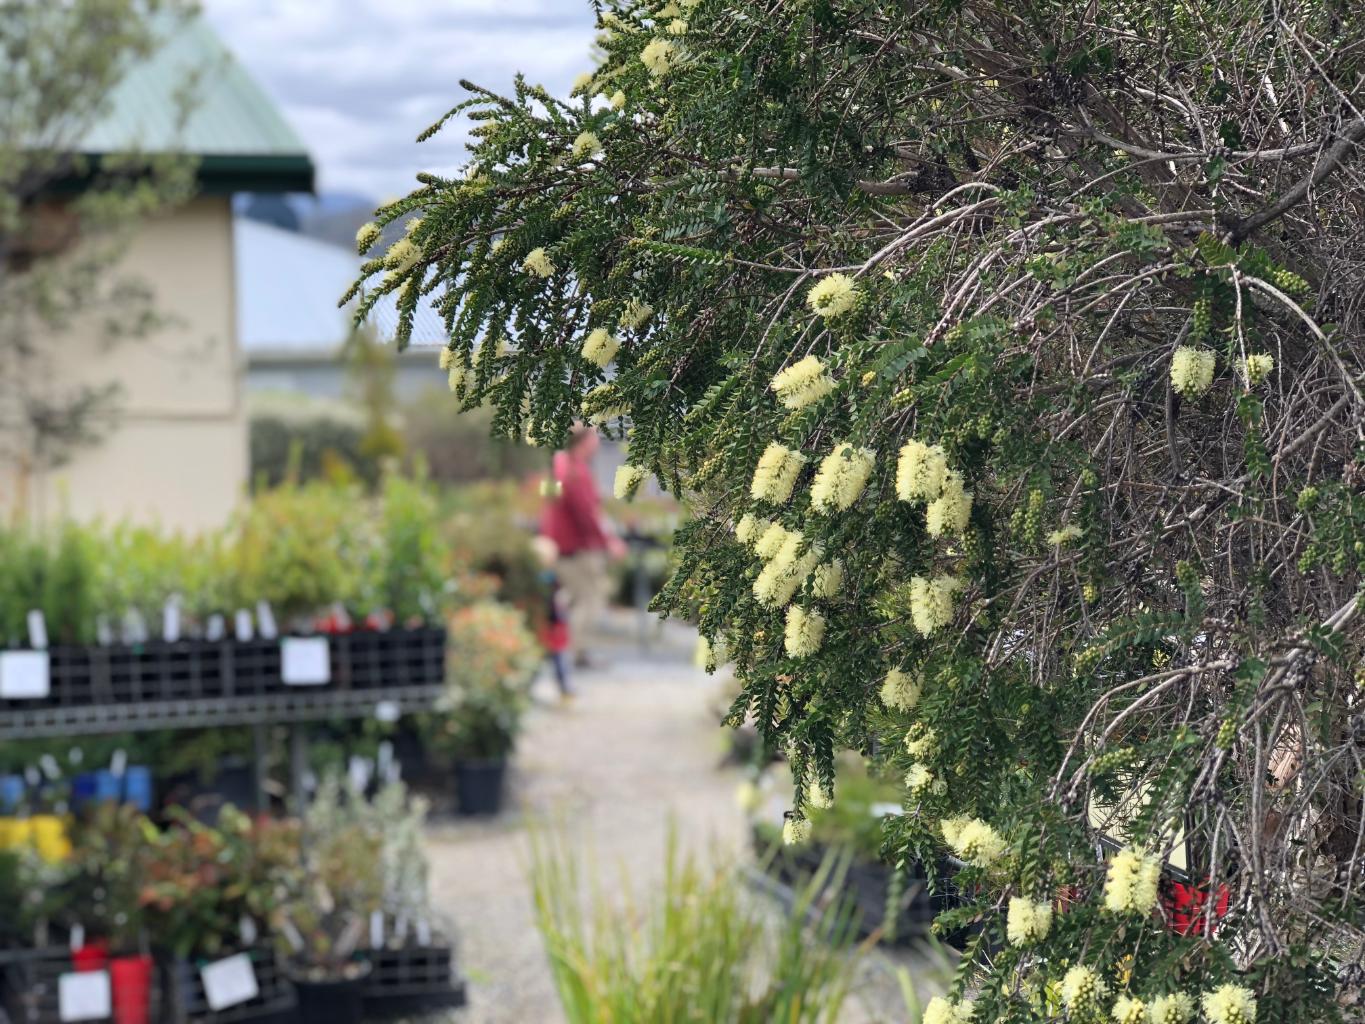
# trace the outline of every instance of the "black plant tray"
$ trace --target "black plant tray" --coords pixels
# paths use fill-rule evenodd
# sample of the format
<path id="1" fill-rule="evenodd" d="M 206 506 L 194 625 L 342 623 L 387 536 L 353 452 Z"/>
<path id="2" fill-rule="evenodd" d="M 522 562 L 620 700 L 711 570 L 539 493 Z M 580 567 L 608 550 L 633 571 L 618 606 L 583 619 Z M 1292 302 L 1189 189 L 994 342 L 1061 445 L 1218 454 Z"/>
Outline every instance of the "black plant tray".
<path id="1" fill-rule="evenodd" d="M 372 964 L 372 970 L 363 983 L 362 993 L 366 1018 L 403 1016 L 440 1009 L 456 1008 L 466 1004 L 465 982 L 456 975 L 453 966 L 453 948 L 449 945 L 438 942 L 425 946 L 411 946 L 400 949 L 369 950 L 366 954 Z"/>
<path id="2" fill-rule="evenodd" d="M 174 958 L 163 962 L 161 966 L 165 996 L 164 1024 L 236 1024 L 242 1022 L 291 1021 L 296 1015 L 298 1002 L 295 989 L 284 975 L 273 951 L 258 947 L 246 951 L 251 958 L 259 990 L 258 996 L 247 1002 L 218 1011 L 209 1009 L 199 970 L 203 963 Z"/>
<path id="3" fill-rule="evenodd" d="M 59 994 L 59 980 L 62 975 L 74 972 L 70 950 L 62 946 L 29 950 L 5 960 L 0 968 L 0 1000 L 11 1024 L 61 1024 Z M 154 969 L 150 994 L 149 1019 L 158 1021 L 161 1000 Z M 90 1022 L 112 1021 L 111 1017 Z"/>

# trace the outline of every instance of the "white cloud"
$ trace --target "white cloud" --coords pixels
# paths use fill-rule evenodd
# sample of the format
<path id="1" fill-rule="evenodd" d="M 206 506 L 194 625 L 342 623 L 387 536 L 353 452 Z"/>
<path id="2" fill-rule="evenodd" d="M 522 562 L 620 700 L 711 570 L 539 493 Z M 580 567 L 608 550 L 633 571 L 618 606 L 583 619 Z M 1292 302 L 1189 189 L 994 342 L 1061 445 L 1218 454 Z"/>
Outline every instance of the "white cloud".
<path id="1" fill-rule="evenodd" d="M 353 191 L 378 199 L 409 190 L 418 170 L 449 171 L 463 162 L 466 124 L 454 122 L 428 143 L 415 144 L 414 137 L 466 95 L 458 84 L 461 77 L 494 89 L 509 88 L 516 71 L 556 92 L 565 94 L 575 74 L 588 68 L 593 31 L 592 10 L 585 0 L 300 0 L 203 0 L 205 15 L 240 60 L 269 93 L 314 155 L 321 191 Z"/>

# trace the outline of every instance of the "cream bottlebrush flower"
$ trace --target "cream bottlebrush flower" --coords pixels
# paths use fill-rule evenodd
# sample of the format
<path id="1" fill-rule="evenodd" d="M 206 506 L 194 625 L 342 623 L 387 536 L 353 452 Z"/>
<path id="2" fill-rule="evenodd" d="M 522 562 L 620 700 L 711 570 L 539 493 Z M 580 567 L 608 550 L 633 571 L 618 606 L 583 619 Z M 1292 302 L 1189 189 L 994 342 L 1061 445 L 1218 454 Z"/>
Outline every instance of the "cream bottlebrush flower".
<path id="1" fill-rule="evenodd" d="M 1260 353 L 1247 356 L 1242 364 L 1243 376 L 1248 388 L 1255 388 L 1265 381 L 1273 370 L 1274 366 L 1274 358 L 1270 354 Z"/>
<path id="2" fill-rule="evenodd" d="M 880 691 L 880 699 L 887 708 L 902 711 L 909 711 L 918 703 L 922 689 L 919 679 L 897 668 L 892 668 L 887 673 Z"/>
<path id="3" fill-rule="evenodd" d="M 833 273 L 816 283 L 808 292 L 807 303 L 813 312 L 825 318 L 833 318 L 848 312 L 857 304 L 859 292 L 852 278 L 842 273 Z"/>
<path id="4" fill-rule="evenodd" d="M 931 446 L 912 439 L 901 448 L 898 459 L 897 474 L 897 496 L 901 501 L 930 500 L 938 498 L 942 491 L 948 470 L 946 454 L 940 445 Z"/>
<path id="5" fill-rule="evenodd" d="M 956 849 L 961 835 L 967 826 L 978 819 L 963 815 L 953 815 L 940 820 L 940 831 L 946 843 L 952 848 Z"/>
<path id="6" fill-rule="evenodd" d="M 573 142 L 571 151 L 574 158 L 579 159 L 591 158 L 602 152 L 602 145 L 597 135 L 591 131 L 583 131 Z"/>
<path id="7" fill-rule="evenodd" d="M 1170 377 L 1173 388 L 1184 397 L 1191 399 L 1197 398 L 1209 389 L 1213 379 L 1216 363 L 1216 358 L 1213 352 L 1188 346 L 1180 346 L 1174 352 L 1171 363 Z"/>
<path id="8" fill-rule="evenodd" d="M 671 35 L 685 35 L 689 28 L 687 20 L 677 18 L 670 22 L 666 28 L 667 32 Z"/>
<path id="9" fill-rule="evenodd" d="M 787 845 L 800 845 L 809 841 L 811 833 L 811 826 L 809 820 L 802 818 L 787 817 L 784 822 L 783 829 L 783 842 Z"/>
<path id="10" fill-rule="evenodd" d="M 819 562 L 821 555 L 818 548 L 813 547 L 802 552 L 803 538 L 800 532 L 790 532 L 780 548 L 756 578 L 753 585 L 753 593 L 759 602 L 768 607 L 780 607 L 788 603 Z"/>
<path id="11" fill-rule="evenodd" d="M 833 806 L 834 798 L 832 790 L 818 783 L 807 787 L 805 799 L 810 806 L 817 809 L 827 809 Z"/>
<path id="12" fill-rule="evenodd" d="M 965 1000 L 959 1003 L 955 1003 L 941 996 L 935 996 L 926 1004 L 921 1020 L 921 1024 L 971 1024 L 974 1011 L 974 1006 L 971 1000 Z"/>
<path id="13" fill-rule="evenodd" d="M 937 734 L 933 728 L 917 721 L 907 732 L 904 742 L 905 749 L 911 756 L 919 758 L 932 756 L 936 749 Z"/>
<path id="14" fill-rule="evenodd" d="M 1141 999 L 1126 995 L 1118 997 L 1111 1010 L 1111 1016 L 1115 1024 L 1143 1024 L 1146 1020 L 1146 1005 Z"/>
<path id="15" fill-rule="evenodd" d="M 643 48 L 639 57 L 652 77 L 661 78 L 670 73 L 677 65 L 679 61 L 678 49 L 676 44 L 664 38 L 655 38 Z"/>
<path id="16" fill-rule="evenodd" d="M 584 342 L 581 353 L 584 359 L 601 368 L 605 368 L 614 358 L 620 347 L 620 341 L 604 328 L 599 327 L 591 331 Z"/>
<path id="17" fill-rule="evenodd" d="M 774 523 L 769 523 L 763 532 L 757 538 L 755 544 L 756 553 L 762 558 L 771 560 L 777 556 L 786 542 L 793 534 L 780 524 Z"/>
<path id="18" fill-rule="evenodd" d="M 582 72 L 575 77 L 570 90 L 571 94 L 577 94 L 586 90 L 591 86 L 594 76 L 592 72 Z"/>
<path id="19" fill-rule="evenodd" d="M 978 819 L 973 819 L 965 825 L 958 835 L 956 850 L 963 859 L 979 867 L 987 867 L 999 859 L 1005 852 L 1005 841 L 990 825 Z"/>
<path id="20" fill-rule="evenodd" d="M 626 95 L 623 91 L 618 89 L 609 99 L 609 104 L 613 110 L 619 111 L 623 109 L 627 101 Z"/>
<path id="21" fill-rule="evenodd" d="M 856 449 L 850 444 L 845 442 L 836 445 L 834 451 L 823 459 L 811 485 L 811 505 L 818 511 L 829 513 L 838 510 L 847 510 L 862 494 L 875 467 L 875 453 L 868 448 Z"/>
<path id="22" fill-rule="evenodd" d="M 769 384 L 783 406 L 791 410 L 799 410 L 826 396 L 835 386 L 823 363 L 814 355 L 807 356 L 776 374 Z"/>
<path id="23" fill-rule="evenodd" d="M 676 0 L 670 0 L 664 4 L 654 16 L 656 19 L 661 20 L 669 18 L 675 18 L 681 15 L 682 11 Z"/>
<path id="24" fill-rule="evenodd" d="M 1203 1012 L 1211 1024 L 1254 1024 L 1257 1012 L 1257 1006 L 1254 992 L 1250 989 L 1232 984 L 1224 984 L 1213 991 L 1203 995 L 1201 1001 Z"/>
<path id="25" fill-rule="evenodd" d="M 614 480 L 613 492 L 616 499 L 623 500 L 633 495 L 640 484 L 648 475 L 646 470 L 642 467 L 626 463 L 617 468 Z"/>
<path id="26" fill-rule="evenodd" d="M 926 527 L 930 536 L 937 537 L 945 534 L 959 536 L 965 531 L 968 524 L 972 502 L 972 494 L 965 491 L 960 475 L 949 469 L 945 475 L 941 494 L 929 504 L 926 510 Z"/>
<path id="27" fill-rule="evenodd" d="M 1047 538 L 1048 544 L 1060 548 L 1081 537 L 1083 532 L 1079 527 L 1073 524 L 1069 524 L 1050 533 Z"/>
<path id="28" fill-rule="evenodd" d="M 1074 1014 L 1096 1007 L 1108 992 L 1108 986 L 1095 971 L 1085 965 L 1075 965 L 1067 971 L 1062 980 L 1061 989 L 1061 997 L 1066 1007 Z"/>
<path id="29" fill-rule="evenodd" d="M 400 272 L 409 269 L 417 262 L 421 255 L 420 249 L 410 238 L 404 237 L 395 242 L 387 251 L 384 262 L 386 267 Z"/>
<path id="30" fill-rule="evenodd" d="M 1120 851 L 1110 860 L 1104 893 L 1106 908 L 1112 912 L 1147 914 L 1155 907 L 1158 897 L 1158 886 L 1160 874 L 1160 861 L 1154 856 L 1132 846 Z"/>
<path id="31" fill-rule="evenodd" d="M 952 620 L 954 612 L 954 596 L 964 583 L 959 579 L 945 576 L 928 579 L 916 576 L 910 581 L 910 600 L 912 621 L 916 629 L 924 636 L 930 636 Z"/>
<path id="32" fill-rule="evenodd" d="M 1046 937 L 1050 929 L 1053 913 L 1051 904 L 1047 902 L 1036 902 L 1020 895 L 1010 898 L 1007 910 L 1007 936 L 1010 943 L 1019 946 L 1030 945 L 1040 941 Z"/>
<path id="33" fill-rule="evenodd" d="M 911 793 L 917 796 L 932 784 L 934 777 L 929 767 L 920 762 L 914 762 L 909 768 L 904 777 L 904 784 Z"/>
<path id="34" fill-rule="evenodd" d="M 371 221 L 364 224 L 357 231 L 355 238 L 358 254 L 365 254 L 379 238 L 381 234 L 381 227 L 375 222 Z"/>
<path id="35" fill-rule="evenodd" d="M 825 617 L 817 611 L 805 609 L 797 604 L 787 610 L 784 643 L 786 653 L 791 657 L 798 658 L 807 657 L 817 652 L 823 641 L 826 625 Z"/>
<path id="36" fill-rule="evenodd" d="M 811 578 L 811 592 L 814 597 L 825 600 L 833 600 L 839 596 L 843 585 L 844 577 L 844 567 L 841 560 L 836 559 L 816 567 Z"/>
<path id="37" fill-rule="evenodd" d="M 618 319 L 619 326 L 627 329 L 638 330 L 648 322 L 654 311 L 652 306 L 640 300 L 632 298 L 625 306 Z"/>
<path id="38" fill-rule="evenodd" d="M 455 358 L 455 353 L 453 349 L 443 347 L 440 352 L 438 358 L 438 365 L 440 369 L 444 371 L 449 370 Z"/>
<path id="39" fill-rule="evenodd" d="M 423 222 L 423 217 L 413 217 L 405 224 L 405 234 L 412 237 L 420 228 Z"/>
<path id="40" fill-rule="evenodd" d="M 769 444 L 757 463 L 751 485 L 751 496 L 756 500 L 766 501 L 773 504 L 785 504 L 790 498 L 801 470 L 807 460 L 805 456 L 776 442 Z"/>
<path id="41" fill-rule="evenodd" d="M 1152 1024 L 1187 1024 L 1194 1014 L 1195 1006 L 1193 998 L 1186 993 L 1177 992 L 1153 998 L 1148 1007 L 1148 1021 Z"/>
<path id="42" fill-rule="evenodd" d="M 759 538 L 772 524 L 767 520 L 756 517 L 751 513 L 745 513 L 735 526 L 735 535 L 737 540 L 746 546 L 754 544 Z"/>
<path id="43" fill-rule="evenodd" d="M 467 371 L 467 367 L 461 362 L 452 362 L 448 367 L 447 379 L 448 387 L 451 392 L 457 392 L 466 381 Z"/>
<path id="44" fill-rule="evenodd" d="M 536 247 L 527 254 L 522 265 L 523 270 L 534 276 L 545 278 L 550 276 L 555 272 L 556 268 L 552 260 L 543 247 Z"/>

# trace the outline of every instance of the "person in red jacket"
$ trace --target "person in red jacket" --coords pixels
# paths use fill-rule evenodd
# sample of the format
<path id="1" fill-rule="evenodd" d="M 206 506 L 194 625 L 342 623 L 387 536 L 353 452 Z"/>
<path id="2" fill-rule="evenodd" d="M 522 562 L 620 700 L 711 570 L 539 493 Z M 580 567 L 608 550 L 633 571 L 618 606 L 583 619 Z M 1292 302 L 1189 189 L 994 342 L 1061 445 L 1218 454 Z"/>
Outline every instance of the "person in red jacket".
<path id="1" fill-rule="evenodd" d="M 556 453 L 553 460 L 553 475 L 558 491 L 547 503 L 542 515 L 540 533 L 555 542 L 559 552 L 556 571 L 568 599 L 569 641 L 576 665 L 584 668 L 588 663 L 584 647 L 584 635 L 597 622 L 607 603 L 609 583 L 607 569 L 608 558 L 622 557 L 626 547 L 603 516 L 591 462 L 600 442 L 596 430 L 580 425 L 572 434 L 567 449 Z"/>

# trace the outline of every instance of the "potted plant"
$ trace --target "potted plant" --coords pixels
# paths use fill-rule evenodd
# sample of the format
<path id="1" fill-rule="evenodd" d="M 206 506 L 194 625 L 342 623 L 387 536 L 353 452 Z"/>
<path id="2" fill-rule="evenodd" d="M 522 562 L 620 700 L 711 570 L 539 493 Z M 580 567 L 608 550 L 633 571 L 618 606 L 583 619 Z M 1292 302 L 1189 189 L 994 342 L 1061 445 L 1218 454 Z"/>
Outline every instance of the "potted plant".
<path id="1" fill-rule="evenodd" d="M 155 826 L 131 806 L 110 803 L 99 806 L 81 828 L 73 846 L 76 871 L 73 882 L 79 892 L 69 908 L 74 920 L 90 927 L 91 939 L 83 949 L 73 951 L 73 960 L 90 969 L 107 966 L 110 976 L 114 1024 L 149 1024 L 154 963 L 147 949 L 141 893 L 148 853 L 156 834 Z"/>
<path id="2" fill-rule="evenodd" d="M 300 1018 L 305 1024 L 360 1024 L 363 1012 L 362 985 L 372 965 L 360 952 L 373 914 L 381 909 L 384 889 L 383 836 L 349 806 L 338 780 L 333 775 L 322 783 L 304 822 L 303 861 L 279 914 L 286 972 L 298 990 Z"/>
<path id="3" fill-rule="evenodd" d="M 448 698 L 440 709 L 424 718 L 424 731 L 429 749 L 448 760 L 453 767 L 458 813 L 464 815 L 494 815 L 501 809 L 508 760 L 513 750 L 520 727 L 524 698 L 518 691 L 503 685 L 467 688 Z"/>

